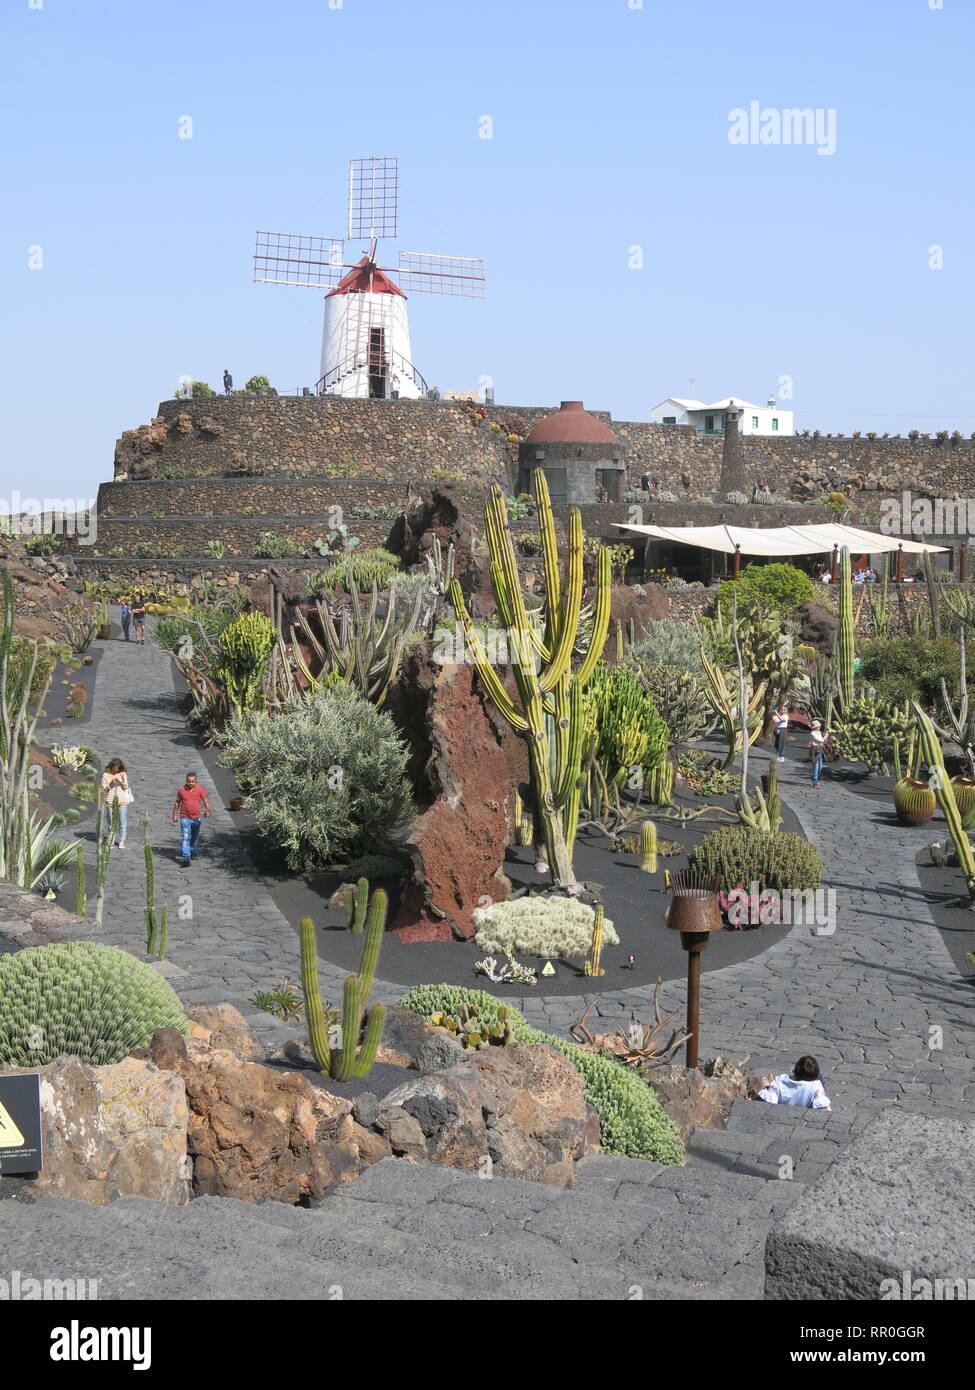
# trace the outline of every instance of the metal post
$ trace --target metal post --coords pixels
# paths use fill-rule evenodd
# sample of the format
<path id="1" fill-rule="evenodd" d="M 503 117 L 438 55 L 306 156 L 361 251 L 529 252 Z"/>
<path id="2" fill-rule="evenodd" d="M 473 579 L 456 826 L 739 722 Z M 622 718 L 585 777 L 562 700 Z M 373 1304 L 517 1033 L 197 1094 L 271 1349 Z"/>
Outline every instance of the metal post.
<path id="1" fill-rule="evenodd" d="M 683 933 L 682 943 L 688 953 L 687 992 L 687 1006 L 686 1027 L 689 1035 L 685 1050 L 685 1065 L 689 1068 L 696 1068 L 698 1064 L 698 1053 L 700 1006 L 701 953 L 702 945 L 689 945 L 685 943 L 704 937 L 703 946 L 707 945 L 707 933 Z"/>
<path id="2" fill-rule="evenodd" d="M 963 540 L 958 549 L 958 583 L 967 583 L 967 560 L 968 556 L 967 547 L 967 543 Z"/>
<path id="3" fill-rule="evenodd" d="M 896 577 L 896 581 L 899 585 L 903 583 L 903 550 L 901 545 L 899 545 L 897 554 Z"/>
<path id="4" fill-rule="evenodd" d="M 831 569 L 830 573 L 831 583 L 836 583 L 838 576 L 838 545 L 834 545 L 831 560 Z"/>
<path id="5" fill-rule="evenodd" d="M 734 556 L 734 563 L 733 576 L 735 580 L 738 580 L 740 573 L 740 545 L 736 544 Z"/>

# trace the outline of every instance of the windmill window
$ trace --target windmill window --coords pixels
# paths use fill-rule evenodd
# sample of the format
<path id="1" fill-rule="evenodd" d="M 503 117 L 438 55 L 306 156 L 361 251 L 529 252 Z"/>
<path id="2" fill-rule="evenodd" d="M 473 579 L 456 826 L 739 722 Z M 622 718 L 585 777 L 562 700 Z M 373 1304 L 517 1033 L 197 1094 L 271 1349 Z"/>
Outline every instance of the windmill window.
<path id="1" fill-rule="evenodd" d="M 756 416 L 752 416 L 752 428 L 757 430 L 759 425 L 759 418 Z"/>
<path id="2" fill-rule="evenodd" d="M 772 422 L 772 430 L 777 431 L 779 427 L 779 421 L 777 417 L 773 417 Z"/>

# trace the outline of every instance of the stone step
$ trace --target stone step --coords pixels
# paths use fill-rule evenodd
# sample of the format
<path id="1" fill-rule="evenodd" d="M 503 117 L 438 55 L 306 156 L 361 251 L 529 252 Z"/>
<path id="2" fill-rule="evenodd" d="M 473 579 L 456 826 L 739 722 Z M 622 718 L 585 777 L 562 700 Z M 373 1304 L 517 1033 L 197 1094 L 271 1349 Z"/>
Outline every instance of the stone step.
<path id="1" fill-rule="evenodd" d="M 764 1180 L 599 1157 L 580 1164 L 580 1185 L 571 1191 L 511 1180 L 484 1181 L 472 1174 L 387 1160 L 306 1210 L 272 1203 L 260 1206 L 231 1199 L 201 1198 L 181 1208 L 128 1197 L 102 1208 L 57 1198 L 0 1204 L 0 1264 L 42 1277 L 50 1270 L 99 1279 L 100 1298 L 343 1298 L 534 1300 L 761 1298 L 764 1242 L 774 1213 L 798 1190 Z"/>

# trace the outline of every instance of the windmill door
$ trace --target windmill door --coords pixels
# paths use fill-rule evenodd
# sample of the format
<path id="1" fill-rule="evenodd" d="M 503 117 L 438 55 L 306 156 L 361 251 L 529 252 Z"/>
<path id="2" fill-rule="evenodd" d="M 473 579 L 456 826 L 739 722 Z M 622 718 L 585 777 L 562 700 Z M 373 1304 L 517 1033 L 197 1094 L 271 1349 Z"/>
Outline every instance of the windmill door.
<path id="1" fill-rule="evenodd" d="M 369 332 L 368 357 L 369 393 L 370 398 L 385 398 L 388 372 L 388 361 L 385 348 L 385 332 L 383 327 L 370 327 Z"/>

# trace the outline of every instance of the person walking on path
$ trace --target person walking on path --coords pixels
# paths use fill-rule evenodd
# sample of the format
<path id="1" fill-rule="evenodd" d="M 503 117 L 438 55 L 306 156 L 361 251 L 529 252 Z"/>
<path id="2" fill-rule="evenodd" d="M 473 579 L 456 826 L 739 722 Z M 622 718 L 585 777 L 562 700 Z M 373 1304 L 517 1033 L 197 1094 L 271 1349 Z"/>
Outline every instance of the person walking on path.
<path id="1" fill-rule="evenodd" d="M 137 593 L 131 609 L 132 620 L 134 625 L 134 634 L 136 642 L 145 645 L 145 630 L 146 608 L 145 601 L 141 593 Z"/>
<path id="2" fill-rule="evenodd" d="M 223 375 L 223 382 L 225 394 L 228 396 L 232 394 L 233 388 L 233 382 L 232 377 L 228 369 L 225 369 Z"/>
<path id="3" fill-rule="evenodd" d="M 774 748 L 779 762 L 784 761 L 785 755 L 784 751 L 787 739 L 789 724 L 789 714 L 787 706 L 777 706 L 773 708 L 772 719 L 774 738 Z"/>
<path id="4" fill-rule="evenodd" d="M 813 720 L 810 731 L 810 741 L 808 745 L 809 755 L 812 766 L 812 785 L 818 789 L 826 756 L 829 731 L 823 729 L 819 720 Z"/>
<path id="5" fill-rule="evenodd" d="M 825 1090 L 816 1058 L 807 1055 L 799 1058 L 792 1073 L 775 1077 L 770 1085 L 758 1091 L 759 1099 L 772 1104 L 782 1104 L 820 1110 L 831 1110 L 831 1104 Z"/>
<path id="6" fill-rule="evenodd" d="M 105 803 L 110 809 L 114 820 L 114 807 L 118 806 L 118 838 L 115 844 L 120 850 L 125 848 L 128 806 L 133 802 L 134 797 L 130 789 L 125 764 L 118 758 L 113 758 L 107 765 L 101 780 L 101 785 Z"/>
<path id="7" fill-rule="evenodd" d="M 132 619 L 132 608 L 127 598 L 122 600 L 121 609 L 121 622 L 124 641 L 129 642 L 130 640 L 129 632 Z"/>
<path id="8" fill-rule="evenodd" d="M 197 854 L 201 825 L 201 810 L 204 818 L 210 817 L 210 809 L 206 791 L 197 784 L 196 773 L 187 772 L 184 783 L 177 791 L 172 814 L 173 824 L 179 821 L 181 833 L 181 855 L 179 862 L 182 867 L 187 867 Z"/>

